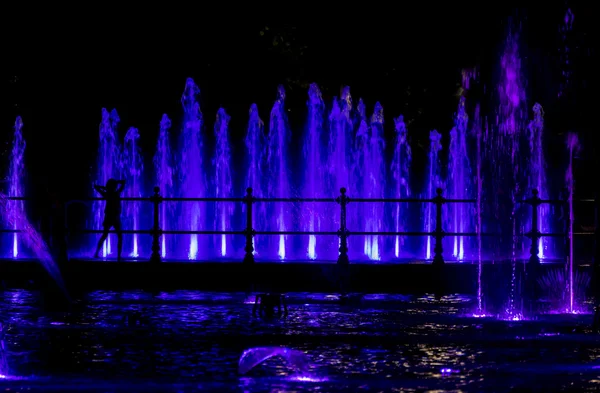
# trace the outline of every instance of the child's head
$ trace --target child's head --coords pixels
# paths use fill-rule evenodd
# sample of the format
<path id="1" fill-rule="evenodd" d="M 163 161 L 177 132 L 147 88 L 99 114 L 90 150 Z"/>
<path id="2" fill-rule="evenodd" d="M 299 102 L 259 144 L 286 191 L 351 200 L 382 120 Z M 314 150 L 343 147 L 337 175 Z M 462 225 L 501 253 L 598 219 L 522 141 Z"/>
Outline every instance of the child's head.
<path id="1" fill-rule="evenodd" d="M 111 178 L 111 179 L 108 180 L 106 184 L 106 189 L 109 191 L 115 191 L 117 187 L 117 183 L 118 184 L 116 180 Z"/>

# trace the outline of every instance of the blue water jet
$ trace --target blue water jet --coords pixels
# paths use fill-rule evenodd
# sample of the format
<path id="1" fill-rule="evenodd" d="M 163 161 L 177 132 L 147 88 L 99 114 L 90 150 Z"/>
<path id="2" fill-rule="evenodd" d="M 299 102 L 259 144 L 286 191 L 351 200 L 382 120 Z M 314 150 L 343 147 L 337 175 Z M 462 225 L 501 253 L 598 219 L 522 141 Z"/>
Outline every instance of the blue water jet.
<path id="1" fill-rule="evenodd" d="M 248 169 L 245 186 L 252 188 L 254 197 L 261 198 L 266 195 L 265 188 L 265 157 L 266 141 L 264 131 L 264 124 L 259 115 L 257 105 L 252 103 L 249 112 L 249 118 L 245 143 L 247 151 L 247 157 L 246 166 Z M 266 219 L 266 207 L 265 203 L 259 203 L 254 206 L 252 228 L 256 229 L 257 222 L 264 222 Z M 254 255 L 258 255 L 257 249 L 263 246 L 268 247 L 268 244 L 264 244 L 255 237 L 253 240 Z"/>
<path id="2" fill-rule="evenodd" d="M 181 100 L 184 111 L 182 137 L 180 150 L 181 158 L 179 169 L 181 180 L 180 196 L 186 198 L 205 198 L 207 191 L 203 157 L 203 139 L 202 134 L 203 120 L 199 102 L 200 90 L 192 78 L 187 78 L 185 88 Z M 180 222 L 180 227 L 192 231 L 204 230 L 207 222 L 206 217 L 206 206 L 204 202 L 183 202 L 181 207 Z M 187 257 L 191 260 L 198 260 L 198 249 L 206 250 L 206 237 L 191 233 L 187 247 Z"/>
<path id="3" fill-rule="evenodd" d="M 140 198 L 142 195 L 143 183 L 142 185 L 143 158 L 139 144 L 140 133 L 137 128 L 131 127 L 126 134 L 124 141 L 123 159 L 122 166 L 126 183 L 126 187 L 124 191 L 124 196 L 128 198 Z M 125 214 L 127 226 L 135 231 L 140 229 L 140 201 L 128 201 L 125 205 Z M 139 257 L 138 233 L 133 233 L 130 256 L 134 258 Z"/>
<path id="4" fill-rule="evenodd" d="M 155 172 L 156 185 L 159 185 L 161 195 L 165 198 L 170 198 L 175 196 L 173 178 L 174 174 L 173 159 L 171 151 L 170 135 L 171 121 L 167 115 L 163 114 L 160 123 L 160 128 L 155 155 L 153 160 Z M 170 229 L 168 225 L 175 212 L 173 203 L 161 203 L 159 208 L 160 222 L 161 227 L 166 230 Z M 161 238 L 161 257 L 166 257 L 168 251 L 174 251 L 174 249 L 168 249 L 167 237 L 163 235 Z"/>
<path id="5" fill-rule="evenodd" d="M 324 103 L 319 89 L 317 84 L 314 83 L 309 86 L 309 99 L 307 103 L 308 109 L 308 122 L 306 130 L 304 148 L 304 162 L 305 164 L 304 185 L 302 189 L 303 197 L 308 198 L 324 198 L 326 195 L 326 178 L 320 174 L 324 167 L 322 135 L 324 130 L 323 125 Z M 302 216 L 302 220 L 301 225 L 304 231 L 312 232 L 321 230 L 321 222 L 324 217 L 325 211 L 331 210 L 322 203 L 312 202 L 306 204 L 307 214 Z M 311 234 L 308 238 L 308 245 L 306 251 L 306 255 L 309 259 L 313 260 L 317 258 L 317 235 Z"/>
<path id="6" fill-rule="evenodd" d="M 395 119 L 395 129 L 396 133 L 394 154 L 391 167 L 394 181 L 394 194 L 391 198 L 409 198 L 411 194 L 409 179 L 409 175 L 412 153 L 407 137 L 407 128 L 402 115 Z M 407 223 L 407 214 L 409 210 L 408 204 L 404 203 L 396 203 L 393 216 L 394 224 L 394 228 L 396 232 L 405 231 Z M 394 257 L 399 258 L 405 242 L 405 237 L 396 234 L 394 241 Z"/>
<path id="7" fill-rule="evenodd" d="M 430 144 L 428 156 L 428 167 L 426 187 L 424 199 L 432 199 L 436 197 L 436 190 L 443 187 L 443 182 L 441 176 L 441 167 L 439 153 L 442 150 L 441 135 L 437 130 L 430 130 Z M 423 227 L 424 232 L 432 233 L 435 229 L 436 224 L 435 219 L 436 214 L 435 205 L 432 203 L 426 203 L 424 216 Z M 425 257 L 427 261 L 433 259 L 433 249 L 434 245 L 432 241 L 433 236 L 426 236 L 426 248 Z"/>
<path id="8" fill-rule="evenodd" d="M 216 151 L 214 163 L 215 167 L 215 175 L 214 179 L 215 189 L 215 196 L 218 198 L 231 198 L 232 194 L 232 180 L 230 164 L 231 160 L 228 132 L 230 117 L 226 112 L 224 108 L 220 108 L 217 114 L 214 129 L 216 140 Z M 215 206 L 215 216 L 214 229 L 217 231 L 231 231 L 231 222 L 234 210 L 234 205 L 230 202 L 217 202 Z M 231 235 L 224 234 L 216 235 L 216 248 L 218 251 L 218 256 L 223 257 L 227 256 L 231 245 L 230 240 Z"/>
<path id="9" fill-rule="evenodd" d="M 22 119 L 19 115 L 15 121 L 13 137 L 13 142 L 10 157 L 9 171 L 8 178 L 9 184 L 8 197 L 24 197 L 24 186 L 23 182 L 25 173 L 24 158 L 26 143 L 22 133 L 23 123 Z M 9 217 L 13 223 L 13 230 L 17 230 L 16 226 L 18 222 L 16 217 L 25 215 L 25 206 L 23 200 L 11 200 L 6 203 L 8 203 L 8 214 L 15 217 Z M 20 253 L 19 248 L 19 233 L 12 233 L 12 258 L 18 258 Z"/>
<path id="10" fill-rule="evenodd" d="M 267 161 L 269 173 L 268 176 L 268 198 L 291 198 L 291 190 L 289 178 L 289 169 L 287 159 L 289 151 L 289 145 L 291 134 L 285 109 L 285 92 L 284 87 L 280 85 L 278 88 L 278 94 L 271 112 L 268 142 Z M 270 228 L 274 228 L 280 232 L 289 231 L 291 228 L 291 211 L 290 204 L 285 202 L 277 202 L 272 204 L 269 211 L 270 223 Z M 280 260 L 285 260 L 288 252 L 286 242 L 287 238 L 287 234 L 282 234 L 273 237 L 276 243 L 269 248 L 277 250 L 277 255 Z"/>

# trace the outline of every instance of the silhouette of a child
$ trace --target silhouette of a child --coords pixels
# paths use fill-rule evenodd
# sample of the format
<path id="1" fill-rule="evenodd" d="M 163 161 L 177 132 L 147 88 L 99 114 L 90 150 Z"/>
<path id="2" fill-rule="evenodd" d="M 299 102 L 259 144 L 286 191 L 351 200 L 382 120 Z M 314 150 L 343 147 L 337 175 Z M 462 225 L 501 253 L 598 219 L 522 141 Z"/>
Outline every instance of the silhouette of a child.
<path id="1" fill-rule="evenodd" d="M 104 198 L 106 202 L 104 214 L 103 228 L 103 232 L 98 242 L 96 251 L 93 257 L 98 258 L 100 250 L 104 242 L 108 237 L 111 227 L 115 229 L 118 241 L 117 247 L 118 255 L 118 260 L 121 260 L 122 248 L 121 213 L 121 193 L 123 190 L 126 182 L 122 180 L 109 179 L 106 184 L 106 186 L 94 185 L 94 189 Z"/>

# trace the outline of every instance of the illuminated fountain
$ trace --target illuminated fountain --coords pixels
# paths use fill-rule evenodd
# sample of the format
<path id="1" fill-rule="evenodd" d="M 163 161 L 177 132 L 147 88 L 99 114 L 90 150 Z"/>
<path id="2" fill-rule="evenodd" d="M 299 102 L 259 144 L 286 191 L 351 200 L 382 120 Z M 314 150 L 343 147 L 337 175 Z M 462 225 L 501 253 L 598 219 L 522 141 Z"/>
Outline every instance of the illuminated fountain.
<path id="1" fill-rule="evenodd" d="M 216 139 L 215 176 L 214 181 L 217 198 L 230 198 L 232 194 L 232 181 L 230 164 L 231 162 L 231 155 L 229 145 L 228 130 L 230 117 L 222 107 L 218 111 L 214 128 Z M 216 213 L 215 216 L 214 229 L 218 231 L 231 231 L 231 222 L 234 209 L 232 202 L 217 202 L 215 208 Z M 220 257 L 224 257 L 228 255 L 228 251 L 231 247 L 230 235 L 224 234 L 216 235 L 216 248 Z"/>
<path id="2" fill-rule="evenodd" d="M 370 184 L 369 175 L 366 168 L 369 161 L 370 150 L 369 139 L 369 128 L 366 115 L 366 108 L 362 99 L 360 99 L 357 107 L 359 115 L 358 124 L 355 139 L 354 157 L 352 163 L 352 167 L 357 186 L 357 194 L 363 197 L 365 192 L 369 190 Z M 360 203 L 353 206 L 357 213 L 357 217 L 356 228 L 363 228 L 366 232 L 367 226 L 366 216 L 368 213 L 368 205 L 364 203 Z M 362 251 L 367 257 L 367 243 L 366 239 L 360 239 L 356 236 L 351 239 L 352 247 Z"/>
<path id="3" fill-rule="evenodd" d="M 568 203 L 569 225 L 567 229 L 568 233 L 568 282 L 569 304 L 568 311 L 572 313 L 576 311 L 574 305 L 575 290 L 574 281 L 574 258 L 573 237 L 574 211 L 573 207 L 574 185 L 575 181 L 574 176 L 574 168 L 573 163 L 574 157 L 580 148 L 578 138 L 576 133 L 570 132 L 567 137 L 567 145 L 569 153 L 569 164 L 566 173 L 566 180 L 568 192 Z"/>
<path id="4" fill-rule="evenodd" d="M 179 170 L 181 178 L 181 187 L 179 191 L 180 196 L 186 198 L 199 198 L 206 197 L 206 181 L 204 169 L 202 128 L 203 120 L 198 101 L 200 90 L 192 78 L 188 78 L 185 87 L 181 100 L 184 111 L 183 125 L 180 152 L 181 156 Z M 206 204 L 202 202 L 183 202 L 181 206 L 180 219 L 180 227 L 192 231 L 205 230 L 206 218 Z M 195 261 L 198 257 L 198 249 L 207 250 L 205 237 L 191 233 L 187 247 L 187 258 Z"/>
<path id="5" fill-rule="evenodd" d="M 467 144 L 468 118 L 465 106 L 465 98 L 461 97 L 459 101 L 458 109 L 455 115 L 454 126 L 450 132 L 448 180 L 447 184 L 448 188 L 448 193 L 447 197 L 453 199 L 470 199 L 472 196 L 472 186 L 471 165 L 469 160 Z M 450 232 L 467 232 L 471 227 L 471 206 L 465 203 L 455 203 L 449 205 L 449 226 L 446 226 Z M 469 239 L 462 236 L 456 236 L 452 238 L 452 256 L 459 261 L 463 261 L 465 257 L 466 248 Z"/>
<path id="6" fill-rule="evenodd" d="M 394 154 L 391 169 L 395 185 L 393 198 L 408 198 L 411 196 L 409 182 L 409 172 L 411 160 L 411 149 L 407 139 L 407 129 L 402 114 L 395 121 L 396 140 Z M 404 231 L 407 223 L 408 204 L 404 203 L 396 203 L 395 208 L 394 223 L 396 232 L 400 232 Z M 404 237 L 396 234 L 394 244 L 394 257 L 399 258 L 404 245 Z"/>
<path id="7" fill-rule="evenodd" d="M 544 128 L 544 114 L 542 106 L 538 103 L 533 106 L 534 118 L 529 124 L 528 129 L 529 153 L 530 157 L 529 161 L 528 176 L 528 190 L 538 189 L 540 199 L 549 199 L 546 183 L 546 163 L 544 157 L 544 152 L 542 142 L 542 136 Z M 550 223 L 550 204 L 541 204 L 538 208 L 538 228 L 535 228 L 541 233 L 547 233 L 551 232 Z M 548 255 L 550 238 L 542 236 L 539 240 L 539 257 L 543 258 Z"/>
<path id="8" fill-rule="evenodd" d="M 171 152 L 170 135 L 171 121 L 167 115 L 163 114 L 160 124 L 160 128 L 154 161 L 155 174 L 156 184 L 159 185 L 161 195 L 165 198 L 169 198 L 174 196 L 173 179 L 174 172 L 173 165 L 173 160 Z M 174 214 L 174 207 L 173 203 L 160 203 L 160 223 L 163 229 L 171 229 L 165 226 L 167 226 Z M 167 240 L 164 234 L 161 238 L 161 257 L 167 257 Z"/>
<path id="9" fill-rule="evenodd" d="M 291 133 L 285 108 L 285 91 L 281 84 L 278 88 L 278 95 L 271 112 L 270 121 L 267 156 L 268 174 L 268 183 L 267 196 L 271 198 L 291 198 L 290 176 L 287 158 L 289 151 L 289 144 Z M 282 232 L 291 230 L 291 204 L 283 202 L 278 202 L 269 205 L 270 228 L 274 228 L 278 231 Z M 283 234 L 273 237 L 274 242 L 270 242 L 272 250 L 277 250 L 277 255 L 280 260 L 286 259 L 287 253 L 287 234 Z"/>
<path id="10" fill-rule="evenodd" d="M 247 157 L 246 168 L 248 168 L 246 179 L 245 186 L 252 188 L 254 197 L 261 198 L 265 196 L 265 184 L 264 180 L 265 172 L 265 151 L 266 143 L 264 131 L 264 124 L 259 115 L 256 104 L 252 104 L 250 108 L 247 132 L 245 143 L 247 151 Z M 252 226 L 255 230 L 258 222 L 264 222 L 266 218 L 266 207 L 265 203 L 258 203 L 253 207 Z M 267 247 L 269 246 L 256 237 L 252 239 L 254 248 L 253 254 L 258 255 L 258 248 Z"/>
<path id="11" fill-rule="evenodd" d="M 309 89 L 309 99 L 307 103 L 308 109 L 308 121 L 304 147 L 305 173 L 303 191 L 303 197 L 308 198 L 324 198 L 326 193 L 326 178 L 320 175 L 323 165 L 323 153 L 322 144 L 324 103 L 321 96 L 321 93 L 317 85 L 313 83 Z M 316 202 L 305 203 L 305 208 L 309 211 L 302 218 L 302 224 L 303 230 L 312 232 L 321 230 L 321 220 L 325 218 L 325 212 L 329 210 L 325 204 Z M 317 236 L 312 233 L 309 237 L 306 255 L 309 259 L 313 260 L 317 258 Z M 323 237 L 318 240 L 322 243 Z"/>
<path id="12" fill-rule="evenodd" d="M 120 120 L 117 112 L 114 108 L 109 114 L 108 109 L 102 108 L 102 117 L 99 129 L 99 147 L 97 159 L 97 169 L 96 184 L 104 186 L 110 178 L 121 179 L 121 153 L 117 128 Z M 105 201 L 94 201 L 92 209 L 93 211 L 94 229 L 100 230 L 103 229 L 104 210 Z M 102 256 L 106 257 L 112 254 L 111 244 L 111 240 L 114 235 L 110 234 L 103 245 L 102 252 Z M 100 195 L 94 195 L 96 198 Z"/>
<path id="13" fill-rule="evenodd" d="M 355 155 L 353 147 L 353 136 L 354 126 L 351 118 L 352 104 L 352 100 L 349 86 L 344 86 L 341 91 L 341 98 L 334 97 L 331 111 L 329 117 L 329 142 L 327 160 L 327 166 L 329 177 L 328 188 L 329 186 L 328 196 L 334 198 L 339 197 L 341 187 L 347 188 L 349 194 L 356 195 L 356 179 L 354 179 L 352 169 L 352 159 Z M 347 212 L 347 227 L 352 228 L 356 228 L 357 224 L 357 209 L 349 209 Z M 340 220 L 340 212 L 336 208 L 331 217 L 330 222 L 334 224 L 333 228 L 339 228 Z"/>
<path id="14" fill-rule="evenodd" d="M 26 144 L 22 134 L 23 122 L 19 115 L 15 120 L 13 139 L 13 143 L 10 156 L 10 162 L 8 180 L 9 184 L 8 197 L 24 197 L 24 187 L 23 180 L 25 173 L 24 156 Z M 15 216 L 10 220 L 14 223 L 12 229 L 16 231 L 18 220 L 14 219 L 25 214 L 24 200 L 11 200 L 6 203 L 8 203 L 8 214 Z M 12 258 L 18 258 L 20 254 L 19 247 L 19 233 L 12 233 Z"/>
<path id="15" fill-rule="evenodd" d="M 137 128 L 131 127 L 126 134 L 125 139 L 122 166 L 126 182 L 124 196 L 128 198 L 141 198 L 143 186 L 142 183 L 143 159 L 138 142 L 140 137 L 139 132 Z M 136 230 L 140 229 L 140 201 L 130 201 L 125 204 L 125 213 L 126 221 L 131 229 Z M 132 248 L 130 256 L 134 258 L 139 257 L 138 233 L 134 233 L 132 237 Z"/>
<path id="16" fill-rule="evenodd" d="M 437 130 L 432 130 L 430 133 L 430 145 L 428 157 L 427 179 L 425 195 L 424 196 L 425 199 L 433 199 L 437 196 L 436 191 L 439 188 L 443 188 L 443 182 L 441 176 L 441 172 L 439 154 L 442 148 L 441 135 Z M 432 233 L 435 229 L 436 224 L 435 221 L 435 205 L 432 203 L 425 203 L 423 227 L 424 232 Z M 425 258 L 430 261 L 433 257 L 433 250 L 434 244 L 432 241 L 432 236 L 426 236 L 426 250 Z"/>

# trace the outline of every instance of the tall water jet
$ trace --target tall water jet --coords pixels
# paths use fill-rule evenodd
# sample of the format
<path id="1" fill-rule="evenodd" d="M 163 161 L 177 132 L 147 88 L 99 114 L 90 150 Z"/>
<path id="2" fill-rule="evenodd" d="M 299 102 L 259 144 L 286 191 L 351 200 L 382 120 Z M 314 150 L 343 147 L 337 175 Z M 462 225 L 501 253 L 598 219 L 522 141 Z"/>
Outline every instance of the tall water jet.
<path id="1" fill-rule="evenodd" d="M 139 143 L 140 134 L 137 128 L 131 127 L 127 132 L 124 141 L 123 163 L 122 164 L 127 185 L 125 189 L 125 197 L 130 198 L 141 198 L 142 183 L 143 159 Z M 130 201 L 126 203 L 125 215 L 129 224 L 134 231 L 139 230 L 140 210 L 140 201 Z M 130 256 L 134 258 L 139 257 L 139 253 L 138 234 L 134 232 L 132 240 Z"/>
<path id="2" fill-rule="evenodd" d="M 181 148 L 181 160 L 179 169 L 181 176 L 181 196 L 185 198 L 201 198 L 206 197 L 206 182 L 203 159 L 203 139 L 201 134 L 203 123 L 199 102 L 200 90 L 192 78 L 187 78 L 185 88 L 181 100 L 184 112 Z M 206 223 L 206 207 L 204 202 L 183 202 L 180 217 L 182 227 L 192 231 L 198 231 L 203 228 L 202 223 Z M 189 260 L 197 260 L 199 249 L 206 249 L 205 244 L 199 244 L 204 238 L 199 238 L 197 234 L 190 234 L 187 255 Z"/>
<path id="3" fill-rule="evenodd" d="M 401 114 L 395 121 L 395 126 L 396 136 L 395 147 L 391 170 L 392 170 L 395 185 L 393 198 L 401 199 L 410 197 L 409 172 L 412 154 L 410 146 L 407 139 L 407 130 L 404 118 Z M 394 223 L 396 232 L 401 232 L 405 230 L 406 221 L 406 213 L 409 207 L 404 203 L 397 203 L 395 207 Z M 404 237 L 396 234 L 394 245 L 394 256 L 399 259 L 401 250 L 404 244 Z"/>
<path id="4" fill-rule="evenodd" d="M 247 150 L 247 165 L 248 171 L 245 186 L 253 189 L 253 196 L 256 198 L 263 198 L 266 194 L 264 190 L 265 160 L 265 150 L 266 144 L 264 130 L 264 124 L 258 113 L 258 109 L 256 104 L 252 104 L 250 108 L 248 126 L 245 142 Z M 252 216 L 252 228 L 256 228 L 256 222 L 263 222 L 267 219 L 265 205 L 264 203 L 259 203 L 254 209 L 254 213 Z M 258 255 L 257 246 L 257 239 L 253 238 L 254 255 Z"/>
<path id="5" fill-rule="evenodd" d="M 441 139 L 441 134 L 436 130 L 430 130 L 430 145 L 428 157 L 428 168 L 426 188 L 426 199 L 434 199 L 436 196 L 436 192 L 437 188 L 442 188 L 441 172 L 439 154 L 442 148 Z M 435 229 L 435 207 L 433 203 L 426 203 L 425 207 L 424 232 L 432 233 Z M 433 251 L 432 236 L 427 236 L 426 245 L 426 259 L 428 260 L 432 259 Z"/>
<path id="6" fill-rule="evenodd" d="M 24 156 L 26 144 L 22 134 L 23 122 L 19 115 L 15 121 L 12 147 L 10 157 L 9 175 L 8 177 L 9 185 L 8 196 L 12 198 L 24 196 L 24 187 L 23 180 L 25 172 L 24 161 Z M 8 203 L 8 215 L 14 215 L 12 220 L 13 224 L 13 230 L 17 230 L 17 220 L 14 218 L 25 214 L 24 200 L 10 200 Z M 16 231 L 12 236 L 12 258 L 18 258 L 19 254 L 19 235 Z"/>
<path id="7" fill-rule="evenodd" d="M 465 106 L 465 98 L 461 97 L 459 101 L 458 109 L 455 115 L 454 126 L 450 132 L 449 157 L 449 174 L 448 193 L 450 198 L 455 199 L 467 199 L 471 197 L 472 189 L 471 169 L 468 155 L 467 144 L 468 117 Z M 471 214 L 469 214 L 469 206 L 464 203 L 455 203 L 450 205 L 450 227 L 451 231 L 457 233 L 464 233 L 469 226 Z M 456 235 L 453 239 L 452 255 L 459 261 L 463 261 L 465 257 L 465 237 Z"/>
<path id="8" fill-rule="evenodd" d="M 118 179 L 121 177 L 121 153 L 117 129 L 120 119 L 116 110 L 114 108 L 110 113 L 104 108 L 102 108 L 102 117 L 99 129 L 99 148 L 97 160 L 97 167 L 96 184 L 105 185 L 110 178 Z M 94 229 L 103 229 L 104 209 L 105 201 L 94 201 L 93 205 L 94 223 Z M 111 234 L 103 244 L 102 253 L 102 257 L 107 257 L 112 253 L 111 244 L 111 239 L 113 235 Z"/>
<path id="9" fill-rule="evenodd" d="M 542 106 L 537 102 L 533 107 L 534 117 L 528 127 L 529 154 L 530 154 L 528 177 L 528 190 L 537 189 L 539 198 L 544 199 L 548 199 L 548 193 L 546 183 L 546 165 L 542 142 L 542 136 L 544 128 L 544 114 Z M 535 229 L 542 233 L 547 233 L 551 232 L 550 223 L 550 206 L 547 204 L 541 204 L 538 208 L 538 228 Z M 538 255 L 541 259 L 548 255 L 550 238 L 540 237 L 538 246 L 539 250 Z"/>
<path id="10" fill-rule="evenodd" d="M 367 197 L 377 199 L 384 198 L 385 182 L 385 172 L 384 153 L 385 143 L 383 139 L 384 131 L 383 127 L 384 121 L 383 106 L 377 101 L 372 115 L 370 129 L 371 134 L 369 139 L 366 166 L 366 170 L 369 181 L 368 188 L 366 189 Z M 375 202 L 367 205 L 366 224 L 365 231 L 379 232 L 383 230 L 383 204 Z M 365 235 L 364 253 L 371 260 L 381 260 L 381 252 L 379 235 Z"/>
<path id="11" fill-rule="evenodd" d="M 289 179 L 289 169 L 287 159 L 291 134 L 285 109 L 285 92 L 284 88 L 281 84 L 278 88 L 278 94 L 271 112 L 268 141 L 267 162 L 269 170 L 268 197 L 273 198 L 291 198 L 291 189 Z M 291 222 L 290 205 L 283 202 L 272 203 L 270 216 L 275 228 L 280 232 L 288 231 L 291 227 Z M 286 246 L 287 234 L 281 234 L 277 236 L 277 243 L 276 248 L 279 259 L 285 260 L 287 251 Z"/>
<path id="12" fill-rule="evenodd" d="M 318 175 L 323 169 L 321 142 L 323 130 L 323 123 L 324 103 L 319 89 L 317 84 L 314 83 L 309 86 L 309 99 L 307 103 L 308 109 L 308 121 L 304 147 L 305 170 L 304 183 L 302 190 L 303 197 L 308 198 L 321 198 L 325 197 L 326 189 L 325 177 Z M 311 232 L 319 231 L 321 226 L 321 220 L 324 210 L 327 206 L 321 203 L 312 202 L 308 204 L 308 215 L 302 218 L 302 222 L 303 230 Z M 309 259 L 313 260 L 317 258 L 317 239 L 316 235 L 310 234 L 306 254 Z"/>
<path id="13" fill-rule="evenodd" d="M 354 158 L 352 163 L 354 176 L 356 180 L 358 196 L 364 198 L 368 196 L 368 191 L 370 188 L 370 180 L 367 168 L 370 158 L 369 129 L 365 104 L 360 98 L 357 107 L 359 117 L 355 140 Z M 356 205 L 354 209 L 357 211 L 357 227 L 362 227 L 367 231 L 367 217 L 369 213 L 369 206 L 365 203 L 361 203 Z M 363 249 L 363 253 L 367 256 L 366 239 L 360 239 L 360 243 L 356 237 L 353 239 L 351 238 L 354 247 Z"/>
<path id="14" fill-rule="evenodd" d="M 339 100 L 335 97 L 333 101 L 333 106 L 329 116 L 329 126 L 330 126 L 327 168 L 330 177 L 328 197 L 339 197 L 341 187 L 346 188 L 351 196 L 356 194 L 356 185 L 352 176 L 352 157 L 354 156 L 353 141 L 353 125 L 351 117 L 352 103 L 349 86 L 342 87 L 341 96 Z M 356 225 L 356 209 L 350 209 L 347 213 L 347 226 L 351 228 Z M 334 216 L 334 221 L 339 229 L 340 214 L 339 209 L 335 209 Z"/>
<path id="15" fill-rule="evenodd" d="M 170 135 L 171 121 L 167 115 L 163 114 L 160 124 L 160 128 L 155 155 L 153 160 L 154 164 L 156 184 L 159 185 L 161 195 L 165 198 L 169 198 L 174 197 L 173 186 L 173 177 L 174 173 L 173 162 L 171 151 Z M 174 209 L 173 203 L 161 203 L 159 207 L 160 223 L 163 229 L 169 229 L 166 226 L 173 215 Z M 167 254 L 167 244 L 166 235 L 161 236 L 161 256 L 164 258 Z"/>
<path id="16" fill-rule="evenodd" d="M 478 265 L 477 274 L 477 304 L 478 306 L 476 315 L 481 316 L 485 316 L 483 305 L 483 287 L 482 279 L 483 271 L 482 248 L 482 204 L 483 188 L 482 165 L 482 129 L 480 115 L 480 107 L 478 103 L 475 109 L 475 116 L 472 130 L 476 138 L 476 175 L 475 179 L 477 188 L 476 193 L 476 219 L 477 247 L 477 261 Z"/>
<path id="17" fill-rule="evenodd" d="M 570 131 L 567 136 L 567 145 L 569 153 L 569 163 L 566 174 L 566 180 L 568 191 L 568 212 L 569 216 L 568 239 L 568 271 L 569 277 L 568 281 L 569 303 L 569 312 L 573 313 L 575 311 L 574 306 L 574 262 L 573 235 L 574 213 L 573 205 L 574 187 L 574 168 L 573 164 L 574 158 L 580 147 L 577 134 Z"/>
<path id="18" fill-rule="evenodd" d="M 214 128 L 216 138 L 215 175 L 216 198 L 231 198 L 232 194 L 231 160 L 228 132 L 230 117 L 226 112 L 224 108 L 220 108 L 218 111 Z M 216 231 L 227 231 L 231 230 L 231 221 L 233 213 L 233 206 L 231 202 L 217 202 L 214 226 Z M 219 234 L 217 241 L 217 245 L 219 252 L 219 256 L 223 257 L 227 256 L 230 239 L 230 235 L 224 234 Z"/>

